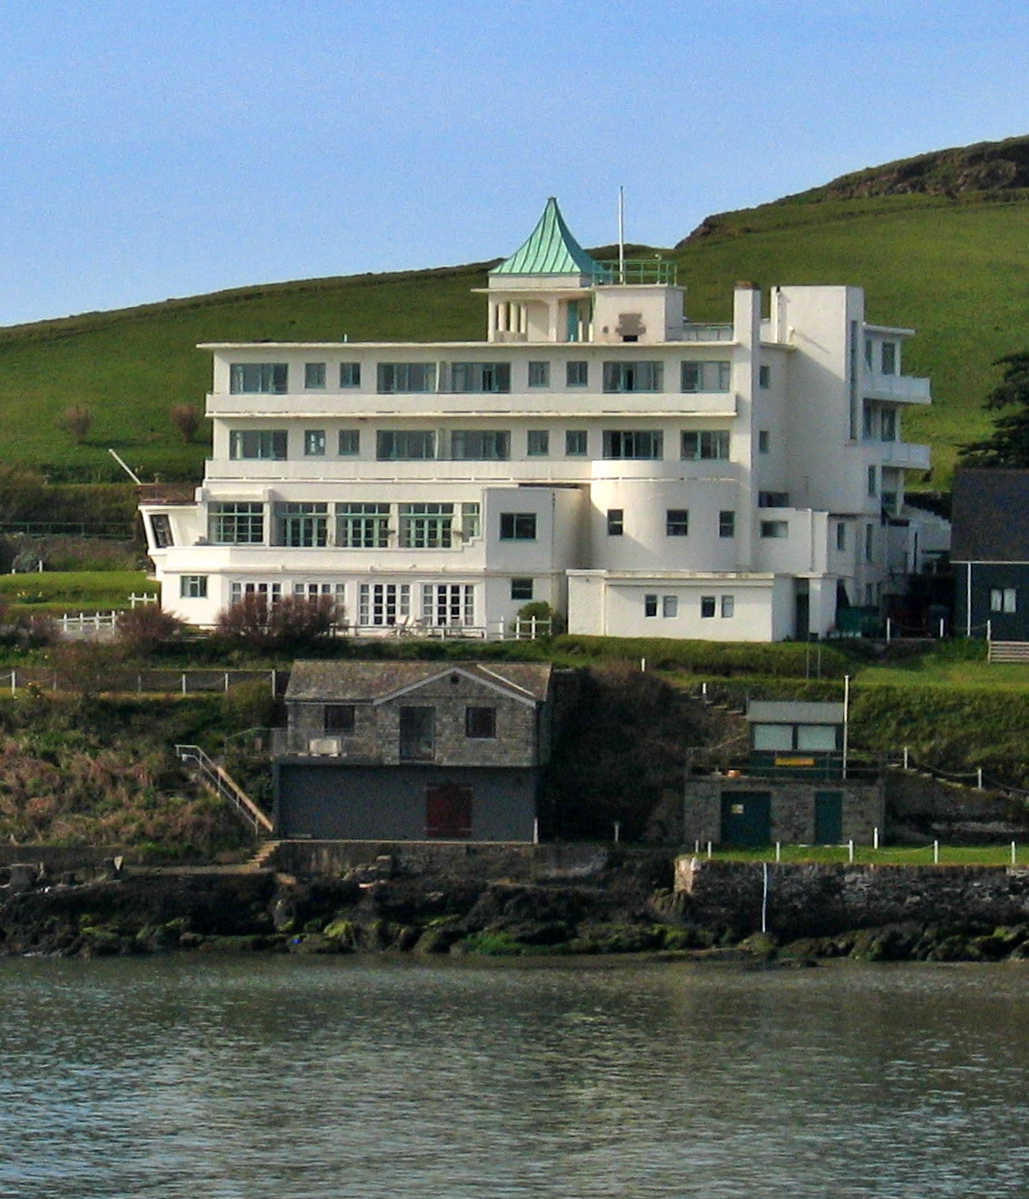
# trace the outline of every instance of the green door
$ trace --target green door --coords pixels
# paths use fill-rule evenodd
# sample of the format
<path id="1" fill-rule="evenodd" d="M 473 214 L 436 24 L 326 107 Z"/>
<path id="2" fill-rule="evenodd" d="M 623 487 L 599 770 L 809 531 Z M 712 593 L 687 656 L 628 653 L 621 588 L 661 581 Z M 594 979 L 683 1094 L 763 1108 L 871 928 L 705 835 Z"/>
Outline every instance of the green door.
<path id="1" fill-rule="evenodd" d="M 723 793 L 721 797 L 721 844 L 731 846 L 763 846 L 771 843 L 771 793 L 734 791 Z"/>
<path id="2" fill-rule="evenodd" d="M 842 830 L 843 793 L 838 791 L 817 791 L 815 795 L 815 843 L 821 845 L 839 844 L 843 841 Z"/>

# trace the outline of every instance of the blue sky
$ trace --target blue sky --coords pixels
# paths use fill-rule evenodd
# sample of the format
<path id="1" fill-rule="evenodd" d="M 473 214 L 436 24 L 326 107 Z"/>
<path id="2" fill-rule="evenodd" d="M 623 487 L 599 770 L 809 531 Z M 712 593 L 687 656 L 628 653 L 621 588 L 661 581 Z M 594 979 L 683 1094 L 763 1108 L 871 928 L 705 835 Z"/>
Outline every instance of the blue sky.
<path id="1" fill-rule="evenodd" d="M 268 281 L 472 262 L 513 252 L 531 229 L 548 195 L 556 194 L 572 229 L 586 246 L 615 241 L 618 186 L 625 186 L 628 239 L 672 245 L 709 214 L 772 200 L 859 168 L 938 148 L 1029 133 L 1027 74 L 1029 7 L 1023 0 L 890 0 L 649 0 L 645 3 L 566 0 L 362 0 L 78 0 L 4 0 L 0 33 L 0 326 Z"/>

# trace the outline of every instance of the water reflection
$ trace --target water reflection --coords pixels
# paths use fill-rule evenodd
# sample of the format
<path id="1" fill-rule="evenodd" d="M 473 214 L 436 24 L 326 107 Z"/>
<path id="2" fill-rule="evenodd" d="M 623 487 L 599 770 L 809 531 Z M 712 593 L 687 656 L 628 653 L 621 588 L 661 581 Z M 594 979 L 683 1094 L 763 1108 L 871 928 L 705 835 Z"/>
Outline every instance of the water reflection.
<path id="1" fill-rule="evenodd" d="M 5 1084 L 0 1196 L 85 1198 L 119 1196 L 432 1197 L 591 1196 L 999 1196 L 1024 1194 L 1029 1156 L 1020 1136 L 1027 1116 L 1023 1082 L 1029 1059 L 1029 975 L 1016 965 L 962 967 L 840 965 L 799 972 L 619 963 L 476 965 L 352 959 L 206 958 L 181 956 L 143 961 L 3 961 L 0 968 Z"/>

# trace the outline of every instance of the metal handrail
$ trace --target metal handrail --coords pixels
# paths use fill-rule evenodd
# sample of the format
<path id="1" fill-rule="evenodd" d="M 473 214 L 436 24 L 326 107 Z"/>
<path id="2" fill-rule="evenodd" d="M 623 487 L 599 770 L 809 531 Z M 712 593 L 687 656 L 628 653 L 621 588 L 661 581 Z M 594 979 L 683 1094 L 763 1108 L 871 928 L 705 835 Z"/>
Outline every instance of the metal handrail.
<path id="1" fill-rule="evenodd" d="M 175 745 L 176 756 L 183 762 L 195 764 L 204 782 L 224 798 L 228 799 L 253 828 L 255 832 L 271 832 L 273 827 L 272 821 L 257 806 L 227 772 L 198 746 L 192 745 Z"/>

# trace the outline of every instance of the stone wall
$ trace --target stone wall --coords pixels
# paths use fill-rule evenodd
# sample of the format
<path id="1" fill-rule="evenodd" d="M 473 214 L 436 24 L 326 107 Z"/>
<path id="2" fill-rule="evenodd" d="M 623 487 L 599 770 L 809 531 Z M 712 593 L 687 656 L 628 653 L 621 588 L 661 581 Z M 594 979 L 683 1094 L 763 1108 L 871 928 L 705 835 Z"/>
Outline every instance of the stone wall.
<path id="1" fill-rule="evenodd" d="M 950 844 L 973 844 L 1029 840 L 1029 810 L 1024 801 L 1013 799 L 991 791 L 939 780 L 910 771 L 888 771 L 886 787 L 888 829 L 891 840 L 922 844 L 935 838 Z"/>
<path id="2" fill-rule="evenodd" d="M 1029 867 L 881 866 L 768 864 L 767 930 L 780 938 L 827 936 L 848 930 L 908 922 L 979 927 L 989 931 L 997 926 L 1029 922 Z M 741 935 L 760 930 L 765 871 L 762 863 L 725 862 L 684 855 L 676 860 L 675 891 L 683 898 L 685 916 L 700 926 L 733 930 Z"/>

